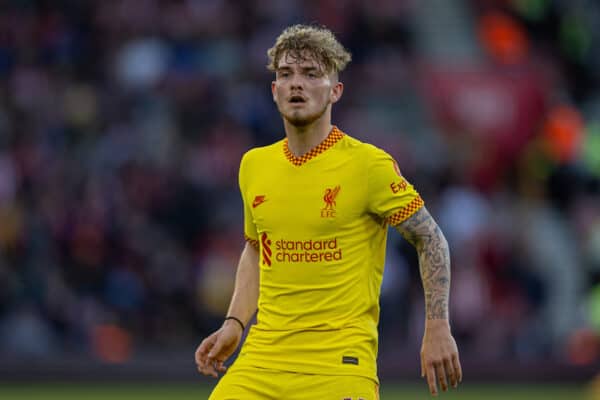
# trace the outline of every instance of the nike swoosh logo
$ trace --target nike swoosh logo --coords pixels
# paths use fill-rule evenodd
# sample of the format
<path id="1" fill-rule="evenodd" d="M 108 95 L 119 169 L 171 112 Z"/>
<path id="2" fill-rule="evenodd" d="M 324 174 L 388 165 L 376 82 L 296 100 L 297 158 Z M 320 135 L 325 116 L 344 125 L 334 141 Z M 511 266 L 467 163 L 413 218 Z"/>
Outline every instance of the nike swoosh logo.
<path id="1" fill-rule="evenodd" d="M 260 196 L 256 196 L 252 204 L 252 208 L 255 208 L 266 201 L 266 196 L 262 195 Z"/>

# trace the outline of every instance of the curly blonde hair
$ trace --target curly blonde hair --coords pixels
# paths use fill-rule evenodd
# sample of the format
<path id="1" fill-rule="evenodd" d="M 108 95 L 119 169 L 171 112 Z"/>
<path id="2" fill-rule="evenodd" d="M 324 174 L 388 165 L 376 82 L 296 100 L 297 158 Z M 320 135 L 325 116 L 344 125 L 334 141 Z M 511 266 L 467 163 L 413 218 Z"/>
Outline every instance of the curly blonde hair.
<path id="1" fill-rule="evenodd" d="M 278 67 L 280 59 L 284 54 L 296 62 L 302 62 L 308 59 L 314 59 L 324 69 L 326 73 L 338 73 L 342 71 L 351 60 L 351 55 L 338 41 L 333 33 L 328 28 L 306 25 L 297 24 L 286 28 L 278 37 L 274 46 L 268 50 L 269 63 L 266 67 L 271 71 L 276 71 Z"/>

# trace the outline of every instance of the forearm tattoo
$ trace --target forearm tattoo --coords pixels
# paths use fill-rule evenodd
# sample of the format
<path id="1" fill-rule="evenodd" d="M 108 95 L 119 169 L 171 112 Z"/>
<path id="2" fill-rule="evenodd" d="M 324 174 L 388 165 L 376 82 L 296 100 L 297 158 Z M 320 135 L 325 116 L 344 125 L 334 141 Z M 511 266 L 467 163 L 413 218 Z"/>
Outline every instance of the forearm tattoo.
<path id="1" fill-rule="evenodd" d="M 448 244 L 442 232 L 425 207 L 422 208 L 405 221 L 395 227 L 406 240 L 410 242 L 416 249 L 418 254 L 420 271 L 425 297 L 426 316 L 427 320 L 436 319 L 448 319 L 448 308 L 450 281 L 450 257 Z"/>

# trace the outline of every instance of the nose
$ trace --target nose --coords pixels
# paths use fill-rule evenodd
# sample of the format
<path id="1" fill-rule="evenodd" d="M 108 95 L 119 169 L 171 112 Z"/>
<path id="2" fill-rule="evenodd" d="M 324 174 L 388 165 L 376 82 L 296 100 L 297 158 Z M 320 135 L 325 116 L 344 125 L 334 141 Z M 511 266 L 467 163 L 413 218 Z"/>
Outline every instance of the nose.
<path id="1" fill-rule="evenodd" d="M 290 87 L 292 90 L 296 89 L 296 90 L 300 89 L 300 91 L 303 87 L 303 83 L 301 77 L 296 74 L 294 74 L 290 82 Z"/>

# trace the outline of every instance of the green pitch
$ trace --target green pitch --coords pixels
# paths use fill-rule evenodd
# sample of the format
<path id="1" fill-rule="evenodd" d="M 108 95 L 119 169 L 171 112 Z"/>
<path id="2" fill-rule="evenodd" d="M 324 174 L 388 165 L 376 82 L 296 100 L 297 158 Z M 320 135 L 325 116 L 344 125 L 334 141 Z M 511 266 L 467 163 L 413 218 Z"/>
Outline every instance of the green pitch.
<path id="1" fill-rule="evenodd" d="M 204 384 L 161 384 L 151 383 L 145 384 L 101 383 L 85 384 L 12 384 L 0 383 L 0 399 L 15 400 L 156 400 L 202 400 L 207 399 L 211 387 Z M 572 385 L 532 385 L 528 386 L 471 384 L 464 382 L 462 386 L 457 390 L 441 394 L 438 398 L 448 400 L 581 400 L 596 400 L 584 395 L 584 388 Z M 416 399 L 433 399 L 428 393 L 425 385 L 415 384 L 391 384 L 383 382 L 384 386 L 381 392 L 381 400 Z"/>

